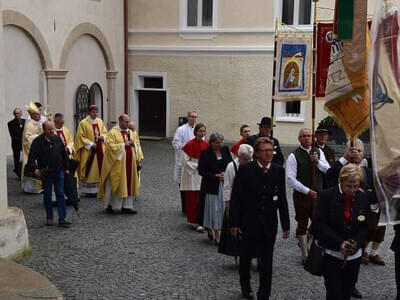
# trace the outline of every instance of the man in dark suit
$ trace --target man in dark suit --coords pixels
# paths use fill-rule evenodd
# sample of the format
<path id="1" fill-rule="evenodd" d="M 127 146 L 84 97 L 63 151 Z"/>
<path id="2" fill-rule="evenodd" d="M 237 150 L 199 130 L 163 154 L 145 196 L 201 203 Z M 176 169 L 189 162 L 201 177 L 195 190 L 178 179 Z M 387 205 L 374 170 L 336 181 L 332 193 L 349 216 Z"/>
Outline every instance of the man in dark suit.
<path id="1" fill-rule="evenodd" d="M 255 135 L 250 136 L 246 141 L 246 144 L 248 144 L 254 147 L 254 145 L 257 139 L 261 137 L 267 137 L 273 140 L 274 144 L 273 153 L 273 157 L 272 162 L 273 162 L 279 165 L 283 166 L 284 162 L 284 158 L 278 139 L 271 137 L 272 125 L 271 118 L 267 117 L 263 117 L 260 123 L 256 123 L 259 125 L 259 133 Z"/>
<path id="2" fill-rule="evenodd" d="M 329 129 L 325 126 L 323 125 L 319 125 L 316 130 L 315 133 L 315 148 L 319 148 L 320 150 L 324 152 L 325 157 L 330 166 L 334 165 L 335 159 L 335 150 L 326 144 L 330 133 Z M 324 189 L 328 188 L 328 184 L 325 173 L 324 175 L 323 173 L 323 187 Z"/>
<path id="3" fill-rule="evenodd" d="M 14 171 L 19 178 L 21 177 L 21 168 L 22 164 L 21 162 L 22 140 L 22 136 L 24 128 L 25 123 L 25 119 L 22 119 L 22 110 L 19 108 L 15 108 L 13 112 L 14 119 L 8 122 L 8 127 L 9 133 L 11 137 L 12 142 L 11 147 L 12 145 L 14 164 Z"/>
<path id="4" fill-rule="evenodd" d="M 260 283 L 257 295 L 258 300 L 269 299 L 271 293 L 272 273 L 273 253 L 278 224 L 277 209 L 279 213 L 283 233 L 282 237 L 286 240 L 289 236 L 290 223 L 285 185 L 285 171 L 281 166 L 272 162 L 274 145 L 272 140 L 268 138 L 259 138 L 254 145 L 256 159 L 248 164 L 241 166 L 236 176 L 231 198 L 230 216 L 231 232 L 234 236 L 239 234 L 240 242 L 239 248 L 240 252 L 240 260 L 239 267 L 240 283 L 243 297 L 247 299 L 254 299 L 250 284 L 250 274 L 251 258 L 259 257 L 259 269 Z"/>

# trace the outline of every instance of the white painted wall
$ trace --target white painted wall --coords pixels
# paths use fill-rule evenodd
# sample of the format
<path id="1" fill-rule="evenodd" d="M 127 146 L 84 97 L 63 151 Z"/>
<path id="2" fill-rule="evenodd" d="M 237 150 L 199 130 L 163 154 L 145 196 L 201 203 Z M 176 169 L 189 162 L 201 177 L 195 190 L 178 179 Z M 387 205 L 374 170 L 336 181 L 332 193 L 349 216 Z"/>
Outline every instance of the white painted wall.
<path id="1" fill-rule="evenodd" d="M 85 35 L 78 39 L 73 46 L 68 56 L 67 63 L 67 69 L 69 70 L 66 77 L 66 87 L 65 91 L 66 95 L 65 100 L 72 104 L 66 106 L 72 110 L 70 110 L 64 113 L 70 115 L 75 113 L 75 96 L 77 88 L 82 84 L 86 84 L 90 88 L 92 84 L 96 82 L 101 86 L 103 93 L 103 114 L 105 119 L 105 123 L 107 123 L 107 93 L 106 64 L 103 53 L 97 41 L 90 36 Z M 68 127 L 74 131 L 74 120 L 70 118 L 66 118 Z"/>
<path id="2" fill-rule="evenodd" d="M 38 51 L 36 46 L 24 31 L 14 26 L 6 26 L 3 28 L 4 48 L 4 75 L 5 108 L 6 118 L 9 122 L 13 117 L 12 112 L 15 107 L 20 107 L 23 111 L 25 118 L 29 117 L 24 106 L 31 101 L 45 103 L 45 97 L 46 83 L 44 74 L 42 70 L 41 62 Z M 7 134 L 7 152 L 11 155 L 11 139 Z"/>

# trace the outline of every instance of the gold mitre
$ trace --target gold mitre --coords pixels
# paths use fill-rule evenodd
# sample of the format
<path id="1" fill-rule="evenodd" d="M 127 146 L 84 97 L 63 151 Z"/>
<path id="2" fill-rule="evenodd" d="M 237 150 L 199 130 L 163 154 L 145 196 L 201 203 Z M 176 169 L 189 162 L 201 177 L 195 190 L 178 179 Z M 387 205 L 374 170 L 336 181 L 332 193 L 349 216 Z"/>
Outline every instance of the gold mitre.
<path id="1" fill-rule="evenodd" d="M 29 105 L 25 105 L 25 107 L 29 114 L 39 113 L 39 109 L 38 108 L 32 100 Z"/>

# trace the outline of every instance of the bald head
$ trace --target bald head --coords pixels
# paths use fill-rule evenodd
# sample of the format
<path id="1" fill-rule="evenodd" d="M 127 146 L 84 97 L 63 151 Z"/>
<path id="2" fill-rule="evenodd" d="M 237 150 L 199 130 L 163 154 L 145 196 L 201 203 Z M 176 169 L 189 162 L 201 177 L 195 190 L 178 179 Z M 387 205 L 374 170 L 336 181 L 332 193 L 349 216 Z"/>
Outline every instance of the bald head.
<path id="1" fill-rule="evenodd" d="M 53 136 L 54 132 L 53 133 L 54 127 L 53 123 L 49 121 L 44 121 L 46 122 L 43 122 L 42 126 L 43 130 L 43 134 L 48 138 L 51 138 Z"/>
<path id="2" fill-rule="evenodd" d="M 130 121 L 128 125 L 128 128 L 134 132 L 135 132 L 136 128 L 136 126 L 134 122 L 132 121 Z"/>
<path id="3" fill-rule="evenodd" d="M 127 114 L 123 114 L 119 116 L 119 127 L 124 130 L 128 129 L 128 125 L 130 120 L 129 116 Z"/>
<path id="4" fill-rule="evenodd" d="M 22 116 L 22 110 L 20 108 L 16 108 L 13 110 L 13 114 L 16 119 L 20 120 Z"/>

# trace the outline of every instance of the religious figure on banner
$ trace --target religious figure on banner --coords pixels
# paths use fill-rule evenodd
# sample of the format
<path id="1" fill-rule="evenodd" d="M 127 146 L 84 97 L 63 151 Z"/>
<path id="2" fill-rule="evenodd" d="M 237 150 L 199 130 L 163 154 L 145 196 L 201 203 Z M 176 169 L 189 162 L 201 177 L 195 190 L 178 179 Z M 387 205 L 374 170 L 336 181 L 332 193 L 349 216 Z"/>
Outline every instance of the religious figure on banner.
<path id="1" fill-rule="evenodd" d="M 311 95 L 310 91 L 311 81 L 311 53 L 312 49 L 311 44 L 311 38 L 307 36 L 300 36 L 292 34 L 280 34 L 277 38 L 277 73 L 275 74 L 277 78 L 274 99 L 276 101 L 298 101 L 310 99 Z"/>

